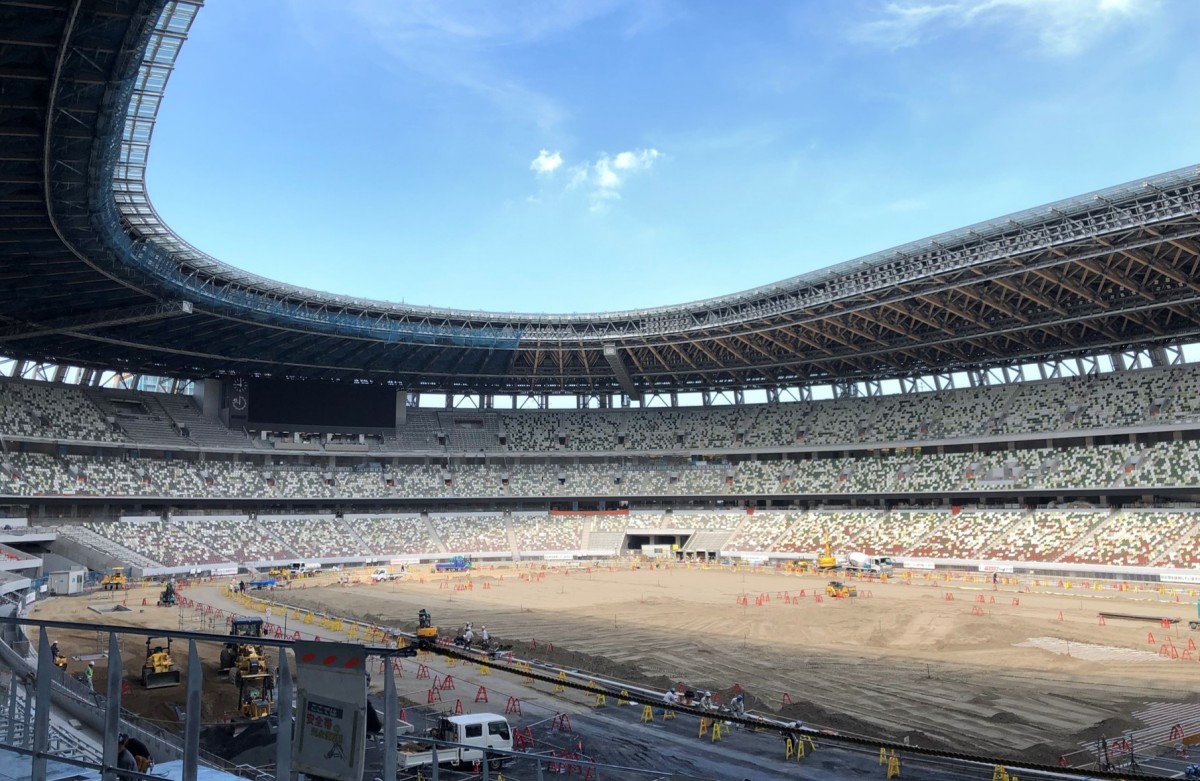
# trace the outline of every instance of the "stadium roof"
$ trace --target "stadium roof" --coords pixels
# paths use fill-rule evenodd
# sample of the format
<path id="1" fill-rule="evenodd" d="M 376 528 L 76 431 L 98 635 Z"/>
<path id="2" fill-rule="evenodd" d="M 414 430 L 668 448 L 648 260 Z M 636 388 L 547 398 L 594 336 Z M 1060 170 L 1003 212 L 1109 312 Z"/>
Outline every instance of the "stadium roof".
<path id="1" fill-rule="evenodd" d="M 1185 169 L 1014 214 L 755 289 L 688 304 L 599 314 L 508 314 L 409 306 L 303 289 L 234 269 L 186 243 L 160 221 L 145 192 L 144 173 L 156 114 L 173 64 L 200 3 L 157 0 L 0 0 L 0 341 L 0 352 L 16 358 L 152 374 L 190 377 L 253 374 L 393 383 L 411 389 L 495 393 L 596 393 L 734 389 L 903 376 L 1177 343 L 1200 334 L 1200 166 Z"/>

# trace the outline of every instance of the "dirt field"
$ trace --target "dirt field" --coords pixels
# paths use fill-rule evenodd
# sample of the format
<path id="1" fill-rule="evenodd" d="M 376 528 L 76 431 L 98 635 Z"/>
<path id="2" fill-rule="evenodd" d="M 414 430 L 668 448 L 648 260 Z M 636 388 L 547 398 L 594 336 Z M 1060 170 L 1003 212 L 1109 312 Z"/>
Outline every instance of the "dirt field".
<path id="1" fill-rule="evenodd" d="M 426 583 L 320 587 L 275 594 L 283 602 L 411 629 L 417 609 L 427 607 L 444 633 L 470 620 L 529 655 L 658 686 L 679 681 L 729 694 L 735 682 L 745 688 L 754 707 L 849 732 L 909 739 L 915 744 L 1022 755 L 1028 760 L 1052 762 L 1084 741 L 1139 726 L 1128 715 L 1146 702 L 1199 702 L 1200 662 L 1160 660 L 1158 652 L 1168 636 L 1181 653 L 1188 645 L 1186 622 L 1196 608 L 1186 597 L 1179 605 L 1158 594 L 1070 589 L 1024 581 L 1001 584 L 956 582 L 934 585 L 918 576 L 912 582 L 860 583 L 861 598 L 817 602 L 811 594 L 824 588 L 826 577 L 678 568 L 555 573 L 524 580 L 500 570 L 475 573 L 470 592 L 454 588 L 465 579 L 426 575 Z M 1098 626 L 1098 610 L 1184 618 L 1183 628 L 1162 629 L 1159 624 L 1115 619 Z M 530 639 L 538 642 L 538 652 L 528 651 Z"/>
<path id="2" fill-rule="evenodd" d="M 87 596 L 54 599 L 35 605 L 31 618 L 177 630 L 227 632 L 223 622 L 220 627 L 193 619 L 192 613 L 178 608 L 154 606 L 161 587 L 132 588 L 125 592 L 100 592 Z M 146 655 L 145 636 L 121 635 L 120 640 L 124 678 L 130 685 L 123 696 L 123 706 L 171 730 L 179 730 L 179 723 L 174 706 L 184 704 L 188 664 L 188 646 L 186 642 L 175 643 L 171 649 L 174 660 L 181 673 L 180 686 L 146 690 L 141 687 L 141 674 Z M 198 645 L 206 684 L 202 712 L 205 723 L 217 723 L 237 707 L 237 689 L 226 677 L 218 675 L 220 643 Z M 107 652 L 108 634 L 91 631 L 54 631 L 49 633 L 50 640 L 59 642 L 60 652 L 69 658 L 67 673 L 75 677 L 83 673 L 86 663 L 74 657 Z M 98 691 L 104 692 L 107 678 L 107 661 L 99 658 L 96 662 L 94 683 Z M 124 601 L 130 611 L 99 614 L 88 606 L 110 606 Z M 141 606 L 144 598 L 149 606 Z"/>
<path id="3" fill-rule="evenodd" d="M 1188 651 L 1187 619 L 1195 612 L 1194 597 L 1174 598 L 1151 592 L 1094 591 L 1029 581 L 1002 583 L 995 591 L 989 581 L 933 583 L 918 575 L 911 582 L 859 583 L 860 598 L 815 601 L 814 592 L 823 592 L 827 577 L 675 567 L 669 569 L 545 571 L 488 570 L 467 578 L 425 575 L 425 580 L 373 586 L 314 585 L 272 592 L 278 601 L 411 630 L 418 608 L 428 608 L 446 635 L 466 621 L 487 625 L 495 638 L 514 644 L 517 653 L 659 687 L 679 681 L 729 694 L 735 682 L 745 688 L 752 707 L 848 732 L 911 740 L 915 744 L 1021 756 L 1029 761 L 1052 762 L 1087 741 L 1141 726 L 1129 714 L 1148 702 L 1199 702 L 1200 665 Z M 44 602 L 37 617 L 200 630 L 189 611 L 140 606 L 142 591 L 127 593 L 133 612 L 101 617 L 87 610 L 87 598 Z M 181 700 L 184 688 L 145 692 L 136 683 L 127 705 L 154 718 L 173 721 L 170 703 Z M 216 720 L 234 705 L 234 687 L 219 681 L 205 690 L 205 721 Z M 1098 610 L 1183 618 L 1182 628 L 1121 619 L 1098 625 Z M 96 633 L 57 636 L 65 654 L 95 650 Z M 124 646 L 127 677 L 137 678 L 145 643 L 131 637 Z M 218 644 L 203 651 L 206 681 L 215 680 Z M 1163 660 L 1158 653 L 1167 638 L 1187 660 Z M 213 586 L 188 590 L 195 600 L 219 591 Z M 186 646 L 176 654 L 186 679 Z M 156 591 L 145 589 L 152 606 Z"/>

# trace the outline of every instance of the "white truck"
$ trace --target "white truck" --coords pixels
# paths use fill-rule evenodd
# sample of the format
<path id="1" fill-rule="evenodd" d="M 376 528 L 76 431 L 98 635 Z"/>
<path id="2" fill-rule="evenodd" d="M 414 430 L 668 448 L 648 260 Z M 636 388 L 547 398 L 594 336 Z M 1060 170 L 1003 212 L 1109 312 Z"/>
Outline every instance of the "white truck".
<path id="1" fill-rule="evenodd" d="M 379 567 L 374 570 L 371 575 L 372 582 L 382 582 L 395 580 L 399 577 L 387 567 Z"/>
<path id="2" fill-rule="evenodd" d="M 878 575 L 891 575 L 894 570 L 894 564 L 891 558 L 886 556 L 875 556 L 859 552 L 852 552 L 847 556 L 846 569 L 872 573 Z"/>
<path id="3" fill-rule="evenodd" d="M 453 767 L 472 764 L 476 761 L 484 761 L 484 748 L 512 751 L 513 743 L 511 729 L 505 716 L 492 713 L 480 713 L 446 716 L 441 718 L 436 726 L 430 730 L 430 737 L 437 740 L 467 745 L 455 747 L 446 746 L 437 748 L 438 764 L 446 763 Z M 398 750 L 398 768 L 407 769 L 430 765 L 433 761 L 433 750 L 431 746 L 416 742 L 400 743 Z M 489 769 L 500 770 L 507 761 L 507 757 L 491 755 L 488 759 Z"/>

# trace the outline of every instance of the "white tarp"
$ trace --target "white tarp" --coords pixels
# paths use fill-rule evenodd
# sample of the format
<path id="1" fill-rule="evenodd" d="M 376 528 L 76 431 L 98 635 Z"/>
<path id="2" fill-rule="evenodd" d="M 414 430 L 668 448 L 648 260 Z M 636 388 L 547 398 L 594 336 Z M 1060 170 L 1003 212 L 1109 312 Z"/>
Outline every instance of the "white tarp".
<path id="1" fill-rule="evenodd" d="M 363 647 L 344 643 L 298 641 L 293 645 L 297 662 L 297 683 L 296 740 L 293 746 L 293 770 L 340 781 L 361 781 L 364 772 L 366 731 L 366 670 Z"/>

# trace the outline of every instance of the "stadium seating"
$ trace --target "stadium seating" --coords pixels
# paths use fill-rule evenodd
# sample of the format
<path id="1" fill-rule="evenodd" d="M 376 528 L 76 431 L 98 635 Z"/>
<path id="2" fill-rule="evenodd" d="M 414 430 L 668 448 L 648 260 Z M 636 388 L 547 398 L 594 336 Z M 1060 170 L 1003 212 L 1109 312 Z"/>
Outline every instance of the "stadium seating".
<path id="1" fill-rule="evenodd" d="M 460 554 L 503 559 L 579 551 L 608 556 L 621 551 L 627 535 L 668 534 L 681 537 L 681 555 L 705 552 L 813 558 L 823 552 L 827 534 L 835 557 L 854 551 L 911 559 L 958 561 L 1057 562 L 1086 565 L 1200 567 L 1200 510 L 1111 510 L 1099 509 L 1025 510 L 825 510 L 802 512 L 757 511 L 693 512 L 579 516 L 524 512 L 511 514 L 483 513 L 445 515 L 357 514 L 341 519 L 331 516 L 214 516 L 136 517 L 61 526 L 59 532 L 118 561 L 147 568 L 201 569 L 209 566 L 287 564 L 300 560 L 353 561 Z"/>
<path id="2" fill-rule="evenodd" d="M 470 554 L 497 553 L 512 554 L 515 540 L 510 539 L 508 527 L 504 516 L 491 514 L 463 515 L 430 515 L 428 519 L 434 533 L 445 550 L 449 552 Z"/>
<path id="3" fill-rule="evenodd" d="M 727 542 L 725 548 L 731 551 L 748 552 L 766 552 L 774 549 L 774 545 L 790 524 L 793 516 L 785 513 L 759 511 L 747 516 Z"/>
<path id="4" fill-rule="evenodd" d="M 343 559 L 367 555 L 369 549 L 362 539 L 351 531 L 342 520 L 331 516 L 258 516 L 256 522 L 265 535 L 276 540 L 286 549 L 303 559 Z"/>
<path id="5" fill-rule="evenodd" d="M 566 516 L 551 516 L 539 513 L 514 513 L 509 519 L 518 550 L 521 555 L 542 552 L 575 551 L 583 548 L 583 521 L 577 518 Z"/>
<path id="6" fill-rule="evenodd" d="M 345 516 L 345 524 L 348 530 L 364 542 L 368 554 L 380 557 L 431 554 L 446 552 L 432 539 L 430 527 L 424 518 L 415 514 L 356 514 Z"/>
<path id="7" fill-rule="evenodd" d="M 8 380 L 0 383 L 0 430 L 4 435 L 59 440 L 118 442 L 125 439 L 78 387 Z"/>

